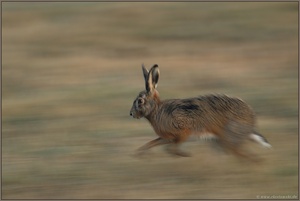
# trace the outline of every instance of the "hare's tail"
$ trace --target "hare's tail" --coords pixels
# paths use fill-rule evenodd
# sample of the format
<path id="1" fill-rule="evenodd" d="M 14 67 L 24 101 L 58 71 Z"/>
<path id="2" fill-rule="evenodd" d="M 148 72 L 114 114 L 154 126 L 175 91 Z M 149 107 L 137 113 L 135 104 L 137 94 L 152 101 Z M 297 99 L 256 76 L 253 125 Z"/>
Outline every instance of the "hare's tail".
<path id="1" fill-rule="evenodd" d="M 271 148 L 272 146 L 267 140 L 264 136 L 256 132 L 249 135 L 250 139 L 260 144 L 264 147 L 267 148 Z"/>

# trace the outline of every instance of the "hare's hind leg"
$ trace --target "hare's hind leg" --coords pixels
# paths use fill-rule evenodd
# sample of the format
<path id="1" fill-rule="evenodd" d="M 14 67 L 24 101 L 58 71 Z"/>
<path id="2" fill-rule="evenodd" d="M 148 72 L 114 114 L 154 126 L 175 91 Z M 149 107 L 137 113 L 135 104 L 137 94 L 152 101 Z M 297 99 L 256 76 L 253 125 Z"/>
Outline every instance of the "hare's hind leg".
<path id="1" fill-rule="evenodd" d="M 138 148 L 137 153 L 139 155 L 143 154 L 144 152 L 145 154 L 145 151 L 151 148 L 156 146 L 161 145 L 172 143 L 172 141 L 166 140 L 160 137 L 158 138 L 157 138 L 149 142 L 142 146 L 143 147 Z"/>
<path id="2" fill-rule="evenodd" d="M 231 122 L 226 125 L 224 130 L 221 136 L 222 136 L 221 143 L 225 149 L 229 150 L 232 153 L 238 157 L 241 158 L 247 159 L 253 162 L 259 162 L 262 160 L 255 155 L 249 152 L 244 150 L 242 147 L 243 143 L 249 138 L 249 134 L 251 133 L 253 128 L 251 126 L 247 125 L 237 122 Z"/>
<path id="3" fill-rule="evenodd" d="M 246 159 L 252 162 L 258 163 L 262 161 L 261 158 L 260 158 L 256 155 L 244 150 L 245 149 L 243 149 L 239 147 L 231 147 L 230 150 L 231 152 L 241 159 Z"/>

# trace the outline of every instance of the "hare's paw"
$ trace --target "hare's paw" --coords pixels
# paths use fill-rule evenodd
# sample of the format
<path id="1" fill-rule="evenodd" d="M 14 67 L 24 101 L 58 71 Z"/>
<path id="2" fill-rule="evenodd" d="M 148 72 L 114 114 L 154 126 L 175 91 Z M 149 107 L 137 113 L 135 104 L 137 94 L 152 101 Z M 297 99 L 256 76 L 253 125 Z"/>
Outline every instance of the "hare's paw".
<path id="1" fill-rule="evenodd" d="M 174 152 L 175 155 L 183 157 L 191 157 L 191 154 L 180 150 L 176 150 L 178 151 Z"/>
<path id="2" fill-rule="evenodd" d="M 142 149 L 138 149 L 134 152 L 133 157 L 137 158 L 141 158 L 146 157 L 144 156 L 148 154 L 146 154 L 147 152 L 147 151 Z"/>
<path id="3" fill-rule="evenodd" d="M 172 146 L 167 146 L 167 147 L 166 151 L 172 155 L 177 156 L 185 157 L 189 157 L 192 155 L 190 154 L 179 149 L 178 149 L 176 145 L 170 145 Z"/>

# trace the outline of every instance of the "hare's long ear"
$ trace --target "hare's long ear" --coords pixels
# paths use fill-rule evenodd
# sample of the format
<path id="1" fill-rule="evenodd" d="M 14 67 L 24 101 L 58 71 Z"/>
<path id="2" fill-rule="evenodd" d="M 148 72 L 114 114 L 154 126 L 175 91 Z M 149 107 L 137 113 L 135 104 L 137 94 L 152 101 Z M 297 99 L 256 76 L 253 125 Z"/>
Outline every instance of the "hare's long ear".
<path id="1" fill-rule="evenodd" d="M 148 72 L 149 72 L 145 67 L 143 63 L 142 65 L 143 75 L 146 83 L 148 78 Z"/>
<path id="2" fill-rule="evenodd" d="M 157 86 L 157 85 L 159 77 L 159 72 L 158 65 L 156 64 L 154 64 L 150 70 L 148 74 L 147 80 L 146 83 L 146 88 L 147 92 L 151 92 L 158 87 Z"/>

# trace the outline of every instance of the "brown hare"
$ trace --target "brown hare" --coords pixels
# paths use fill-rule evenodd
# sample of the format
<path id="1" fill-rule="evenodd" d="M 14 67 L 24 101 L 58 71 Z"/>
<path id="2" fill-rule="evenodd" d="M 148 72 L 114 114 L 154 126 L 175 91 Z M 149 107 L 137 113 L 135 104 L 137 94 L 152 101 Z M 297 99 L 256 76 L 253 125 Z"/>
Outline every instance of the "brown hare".
<path id="1" fill-rule="evenodd" d="M 139 93 L 137 97 L 134 101 L 130 113 L 131 116 L 138 119 L 144 117 L 148 120 L 159 137 L 147 143 L 137 150 L 142 154 L 144 151 L 157 145 L 170 144 L 167 150 L 171 153 L 180 156 L 190 156 L 177 147 L 191 135 L 196 135 L 213 137 L 215 142 L 225 150 L 231 152 L 237 156 L 249 159 L 257 162 L 257 158 L 246 152 L 241 149 L 241 145 L 248 139 L 257 142 L 267 148 L 272 147 L 265 138 L 255 130 L 255 115 L 250 106 L 240 99 L 231 97 L 224 95 L 208 95 L 185 99 L 178 99 L 160 100 L 158 91 L 156 90 L 159 77 L 159 69 L 156 63 L 149 71 L 142 65 L 143 74 L 145 81 L 145 90 Z"/>

